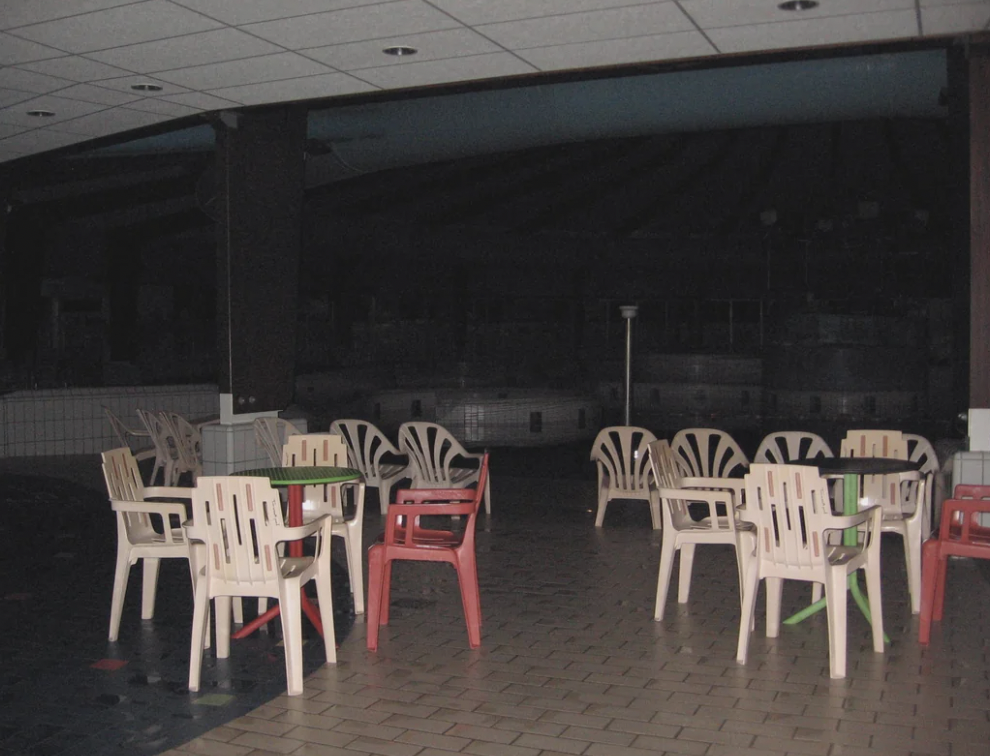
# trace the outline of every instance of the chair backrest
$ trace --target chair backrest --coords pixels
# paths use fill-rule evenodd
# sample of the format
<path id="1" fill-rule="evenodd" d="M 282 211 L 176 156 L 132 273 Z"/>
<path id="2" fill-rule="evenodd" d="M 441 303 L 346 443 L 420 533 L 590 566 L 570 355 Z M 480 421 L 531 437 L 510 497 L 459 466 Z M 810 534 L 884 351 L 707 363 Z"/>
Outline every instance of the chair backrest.
<path id="1" fill-rule="evenodd" d="M 467 519 L 460 533 L 460 546 L 473 550 L 474 544 L 477 518 L 484 497 L 489 469 L 489 455 L 486 451 L 481 459 L 477 484 L 471 501 L 458 504 L 444 504 L 442 512 L 431 512 L 431 514 L 467 515 Z M 386 546 L 409 546 L 417 544 L 428 549 L 435 548 L 434 544 L 429 543 L 428 531 L 420 530 L 419 516 L 413 515 L 413 523 L 406 522 L 410 508 L 390 507 L 387 516 L 385 531 L 383 538 Z M 418 489 L 414 491 L 405 490 L 406 493 L 416 494 L 418 501 L 429 500 L 430 489 Z M 399 490 L 396 496 L 396 503 L 402 503 L 404 490 Z M 427 533 L 426 543 L 416 537 Z"/>
<path id="2" fill-rule="evenodd" d="M 287 420 L 275 417 L 255 418 L 253 423 L 256 445 L 266 453 L 272 466 L 277 467 L 282 465 L 282 450 L 287 438 L 302 433 L 297 427 Z"/>
<path id="3" fill-rule="evenodd" d="M 761 574 L 780 574 L 780 567 L 786 567 L 789 576 L 800 579 L 823 579 L 828 548 L 825 532 L 830 526 L 831 506 L 827 484 L 820 476 L 816 468 L 803 465 L 781 465 L 753 463 L 744 479 L 746 495 L 746 518 L 757 526 L 757 558 L 767 567 L 761 567 Z"/>
<path id="4" fill-rule="evenodd" d="M 631 493 L 649 490 L 652 474 L 648 449 L 649 444 L 657 440 L 653 433 L 645 428 L 633 426 L 609 426 L 601 430 L 597 435 L 592 445 L 591 460 L 597 463 L 600 476 L 603 471 L 608 477 L 611 490 Z"/>
<path id="5" fill-rule="evenodd" d="M 749 461 L 739 445 L 728 433 L 717 429 L 705 428 L 688 428 L 677 432 L 671 442 L 671 446 L 683 469 L 692 477 L 727 477 L 744 473 Z"/>
<path id="6" fill-rule="evenodd" d="M 166 412 L 162 415 L 170 426 L 178 444 L 181 457 L 185 468 L 191 470 L 199 470 L 202 465 L 202 435 L 199 429 L 193 425 L 181 414 L 174 412 Z"/>
<path id="7" fill-rule="evenodd" d="M 297 434 L 289 437 L 283 447 L 281 463 L 286 467 L 323 466 L 336 467 L 348 467 L 347 447 L 342 437 L 336 434 L 324 433 L 316 434 Z"/>
<path id="8" fill-rule="evenodd" d="M 273 595 L 281 576 L 277 543 L 284 539 L 280 497 L 266 478 L 243 476 L 201 476 L 192 492 L 193 520 L 197 537 L 205 542 L 207 550 L 206 567 L 212 595 L 224 595 L 225 586 L 248 586 L 259 595 Z"/>
<path id="9" fill-rule="evenodd" d="M 143 435 L 147 436 L 149 432 L 136 430 L 127 426 L 109 407 L 103 406 L 103 410 L 108 420 L 115 435 L 118 439 L 121 446 L 126 446 L 130 448 L 132 438 Z"/>
<path id="10" fill-rule="evenodd" d="M 916 434 L 902 433 L 907 450 L 907 459 L 919 463 L 919 470 L 924 474 L 937 474 L 940 469 L 939 461 L 933 445 L 924 437 Z"/>
<path id="11" fill-rule="evenodd" d="M 108 493 L 110 499 L 122 501 L 144 501 L 145 495 L 143 482 L 137 462 L 129 448 L 125 446 L 102 452 L 102 467 Z"/>
<path id="12" fill-rule="evenodd" d="M 360 470 L 364 474 L 367 484 L 377 486 L 381 481 L 381 465 L 386 455 L 398 456 L 402 454 L 397 447 L 393 445 L 381 430 L 368 421 L 357 419 L 341 419 L 331 422 L 329 433 L 341 436 L 347 445 L 350 466 Z"/>
<path id="13" fill-rule="evenodd" d="M 907 445 L 900 431 L 867 429 L 869 430 L 849 430 L 841 443 L 841 457 L 872 457 L 908 460 Z M 889 515 L 902 516 L 900 478 L 896 475 L 861 475 L 860 480 L 860 503 L 866 502 L 880 504 Z"/>
<path id="14" fill-rule="evenodd" d="M 679 487 L 682 476 L 680 467 L 668 441 L 664 439 L 656 439 L 647 444 L 648 454 L 655 481 L 659 487 L 674 488 Z"/>
<path id="15" fill-rule="evenodd" d="M 399 446 L 401 453 L 408 455 L 420 487 L 430 487 L 430 484 L 443 485 L 449 480 L 450 470 L 454 459 L 467 453 L 458 440 L 444 427 L 435 423 L 417 421 L 403 423 L 399 429 Z"/>
<path id="16" fill-rule="evenodd" d="M 787 464 L 795 460 L 804 460 L 820 458 L 830 458 L 834 456 L 828 445 L 822 437 L 814 433 L 801 431 L 781 431 L 767 434 L 761 442 L 754 455 L 753 462 L 771 464 Z"/>

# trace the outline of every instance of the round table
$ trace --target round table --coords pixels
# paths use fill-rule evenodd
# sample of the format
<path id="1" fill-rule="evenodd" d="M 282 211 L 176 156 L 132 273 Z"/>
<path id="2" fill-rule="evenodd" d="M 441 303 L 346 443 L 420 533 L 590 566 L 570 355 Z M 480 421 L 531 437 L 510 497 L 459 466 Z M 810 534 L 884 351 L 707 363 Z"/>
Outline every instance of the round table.
<path id="1" fill-rule="evenodd" d="M 789 463 L 817 467 L 822 477 L 843 475 L 843 515 L 855 514 L 858 510 L 860 486 L 860 477 L 866 475 L 896 475 L 920 470 L 920 463 L 909 460 L 878 457 L 823 457 L 811 459 L 793 460 Z M 849 579 L 849 589 L 857 605 L 867 620 L 871 621 L 868 603 L 860 588 L 856 574 L 850 574 Z M 784 624 L 795 624 L 826 607 L 825 599 L 821 599 L 784 620 Z M 849 546 L 856 546 L 858 535 L 856 527 L 843 531 L 843 544 Z"/>
<path id="2" fill-rule="evenodd" d="M 272 486 L 283 486 L 287 488 L 288 510 L 288 525 L 293 528 L 303 524 L 303 503 L 305 486 L 341 483 L 354 481 L 362 478 L 362 473 L 355 468 L 318 466 L 299 467 L 269 467 L 238 471 L 230 474 L 238 476 L 263 477 L 268 479 Z M 280 608 L 276 605 L 243 627 L 231 636 L 236 639 L 244 638 L 278 615 Z M 322 625 L 318 610 L 310 601 L 304 591 L 301 597 L 303 611 L 322 636 Z M 291 541 L 289 545 L 289 554 L 294 557 L 302 556 L 302 541 Z"/>

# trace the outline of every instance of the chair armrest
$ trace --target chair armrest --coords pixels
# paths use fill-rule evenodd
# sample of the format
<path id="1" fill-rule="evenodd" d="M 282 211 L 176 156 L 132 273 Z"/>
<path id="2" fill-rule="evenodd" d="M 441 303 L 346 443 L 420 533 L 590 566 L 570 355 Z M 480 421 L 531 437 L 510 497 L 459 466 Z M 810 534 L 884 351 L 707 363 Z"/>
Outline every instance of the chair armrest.
<path id="1" fill-rule="evenodd" d="M 745 482 L 743 479 L 714 477 L 695 477 L 681 477 L 680 482 L 682 488 L 696 488 L 718 490 L 729 490 L 739 496 L 745 489 Z"/>
<path id="2" fill-rule="evenodd" d="M 424 505 L 428 503 L 434 503 L 438 506 L 449 506 L 450 504 L 473 500 L 477 494 L 477 490 L 470 488 L 453 488 L 451 489 L 400 489 L 395 495 L 395 501 L 388 506 L 408 506 L 412 504 Z"/>
<path id="3" fill-rule="evenodd" d="M 177 502 L 156 502 L 120 500 L 111 500 L 112 511 L 126 513 L 141 513 L 165 516 L 172 515 L 177 515 L 184 521 L 188 515 L 185 505 Z"/>
<path id="4" fill-rule="evenodd" d="M 290 527 L 284 526 L 276 531 L 275 537 L 278 542 L 301 540 L 312 535 L 325 528 L 329 528 L 332 523 L 331 515 L 324 514 L 303 525 Z M 326 534 L 329 535 L 329 529 Z"/>
<path id="5" fill-rule="evenodd" d="M 193 489 L 186 487 L 155 486 L 153 487 L 145 487 L 144 491 L 146 499 L 155 498 L 180 499 L 191 500 Z"/>
<path id="6" fill-rule="evenodd" d="M 730 524 L 729 529 L 734 529 L 734 512 L 736 508 L 734 502 L 735 494 L 732 490 L 692 489 L 679 488 L 674 489 L 660 487 L 658 491 L 661 497 L 671 499 L 678 499 L 694 503 L 704 504 L 708 508 L 707 516 L 712 522 L 712 528 L 718 530 L 723 529 L 719 526 L 716 506 L 720 504 L 725 506 Z"/>
<path id="7" fill-rule="evenodd" d="M 882 511 L 881 506 L 875 504 L 863 508 L 854 514 L 846 515 L 839 515 L 835 514 L 831 515 L 828 530 L 843 530 L 859 526 L 873 520 L 875 529 L 879 527 Z"/>

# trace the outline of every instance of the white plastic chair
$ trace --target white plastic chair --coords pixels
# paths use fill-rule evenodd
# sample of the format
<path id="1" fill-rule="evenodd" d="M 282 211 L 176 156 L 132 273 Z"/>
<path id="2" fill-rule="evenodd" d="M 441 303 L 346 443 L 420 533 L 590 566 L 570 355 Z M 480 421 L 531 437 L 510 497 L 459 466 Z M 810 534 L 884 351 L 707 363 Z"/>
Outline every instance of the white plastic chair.
<path id="1" fill-rule="evenodd" d="M 921 613 L 921 552 L 925 519 L 930 522 L 926 476 L 920 470 L 892 475 L 860 475 L 860 506 L 876 504 L 883 510 L 881 532 L 896 533 L 903 539 L 906 567 L 912 614 Z M 908 446 L 901 431 L 879 430 L 849 430 L 842 442 L 840 455 L 846 457 L 880 457 L 905 460 L 909 459 Z"/>
<path id="2" fill-rule="evenodd" d="M 677 432 L 671 442 L 671 448 L 682 466 L 691 476 L 702 477 L 727 478 L 736 473 L 743 473 L 749 461 L 737 442 L 727 433 L 718 429 L 702 428 L 688 428 Z"/>
<path id="3" fill-rule="evenodd" d="M 377 489 L 382 516 L 387 514 L 392 488 L 398 481 L 410 476 L 408 458 L 404 461 L 395 461 L 404 456 L 379 428 L 370 422 L 358 419 L 341 419 L 330 423 L 329 432 L 340 435 L 347 445 L 350 466 L 360 470 L 364 476 L 366 484 Z"/>
<path id="4" fill-rule="evenodd" d="M 193 493 L 193 524 L 188 527 L 190 537 L 204 542 L 208 557 L 197 571 L 189 668 L 189 691 L 199 691 L 203 650 L 206 644 L 210 601 L 216 598 L 216 658 L 227 658 L 230 653 L 231 597 L 275 597 L 279 601 L 285 653 L 288 696 L 300 695 L 303 691 L 301 591 L 303 585 L 315 578 L 327 663 L 337 662 L 333 618 L 330 549 L 330 517 L 322 516 L 303 526 L 291 528 L 284 525 L 279 496 L 267 479 L 243 476 L 206 476 L 199 479 Z M 315 556 L 285 557 L 280 555 L 277 544 L 316 535 Z"/>
<path id="5" fill-rule="evenodd" d="M 858 570 L 865 570 L 868 591 L 874 652 L 883 653 L 884 645 L 880 576 L 880 527 L 882 512 L 879 506 L 871 506 L 849 516 L 832 514 L 827 484 L 812 466 L 753 464 L 745 478 L 747 504 L 745 518 L 756 525 L 756 552 L 746 568 L 736 661 L 746 663 L 749 639 L 752 630 L 759 580 L 766 580 L 766 636 L 775 638 L 779 635 L 782 585 L 786 579 L 824 583 L 828 621 L 830 678 L 844 678 L 846 673 L 848 578 Z M 848 546 L 833 542 L 828 533 L 861 526 L 857 545 Z"/>
<path id="6" fill-rule="evenodd" d="M 663 619 L 675 554 L 680 553 L 678 603 L 688 603 L 695 545 L 730 545 L 735 549 L 741 603 L 742 599 L 742 583 L 748 560 L 756 546 L 752 541 L 755 529 L 751 524 L 740 521 L 736 510 L 738 499 L 737 491 L 730 489 L 711 489 L 723 481 L 716 479 L 683 478 L 677 461 L 668 442 L 664 440 L 654 440 L 647 445 L 648 454 L 662 508 L 663 530 L 654 619 L 659 622 Z M 703 518 L 693 517 L 689 507 L 704 508 Z M 702 490 L 684 485 L 688 479 L 692 484 L 703 486 Z M 736 544 L 741 541 L 745 544 L 741 549 Z"/>
<path id="7" fill-rule="evenodd" d="M 256 418 L 253 422 L 256 445 L 264 451 L 273 467 L 282 466 L 282 448 L 289 437 L 303 433 L 298 427 L 289 421 L 281 418 L 273 417 Z"/>
<path id="8" fill-rule="evenodd" d="M 657 439 L 649 429 L 633 426 L 608 426 L 599 431 L 593 443 L 590 458 L 596 464 L 598 485 L 597 492 L 597 508 L 595 527 L 602 527 L 608 503 L 614 499 L 644 500 L 649 505 L 653 530 L 661 529 L 663 522 L 660 511 L 660 502 L 656 484 L 653 479 L 648 454 L 648 445 Z"/>
<path id="9" fill-rule="evenodd" d="M 363 533 L 365 481 L 359 482 L 306 486 L 303 505 L 305 522 L 309 517 L 327 515 L 331 518 L 331 534 L 342 538 L 345 544 L 350 584 L 356 614 L 364 614 L 363 545 Z M 342 437 L 335 434 L 297 434 L 289 437 L 283 449 L 282 466 L 287 467 L 318 466 L 348 467 L 347 449 Z M 344 510 L 344 488 L 354 490 L 354 511 L 349 517 Z"/>
<path id="10" fill-rule="evenodd" d="M 810 460 L 818 458 L 830 458 L 834 456 L 826 441 L 820 436 L 814 433 L 801 431 L 781 431 L 767 434 L 761 442 L 755 453 L 752 461 L 756 463 L 773 464 L 787 464 L 797 460 Z"/>
<path id="11" fill-rule="evenodd" d="M 138 461 L 155 456 L 155 451 L 148 429 L 131 428 L 107 406 L 102 407 L 114 433 L 118 439 L 121 447 L 126 447 L 130 449 Z"/>
<path id="12" fill-rule="evenodd" d="M 202 443 L 202 434 L 200 428 L 178 413 L 174 412 L 163 412 L 163 416 L 169 425 L 178 443 L 182 468 L 181 472 L 191 472 L 194 483 L 202 471 L 203 458 Z"/>
<path id="13" fill-rule="evenodd" d="M 417 421 L 404 423 L 400 426 L 398 435 L 400 452 L 409 458 L 409 473 L 412 481 L 411 488 L 462 488 L 478 481 L 483 453 L 469 453 L 445 427 L 435 423 Z M 486 482 L 484 497 L 486 514 L 491 515 L 491 496 L 490 491 L 491 475 L 490 470 Z M 454 463 L 459 460 L 464 460 L 478 465 L 470 467 L 459 466 Z"/>
<path id="14" fill-rule="evenodd" d="M 148 498 L 160 498 L 190 500 L 192 489 L 172 487 L 144 487 L 137 462 L 129 448 L 124 447 L 102 452 L 102 468 L 112 509 L 116 513 L 117 527 L 117 551 L 109 626 L 109 641 L 117 641 L 130 568 L 143 559 L 143 573 L 141 619 L 153 619 L 160 559 L 167 558 L 190 559 L 190 545 L 181 526 L 188 516 L 185 504 L 180 501 L 149 501 Z"/>
<path id="15" fill-rule="evenodd" d="M 935 503 L 937 483 L 941 470 L 938 458 L 933 445 L 924 437 L 916 434 L 902 433 L 907 447 L 908 459 L 919 464 L 919 471 L 925 478 L 924 494 L 926 499 L 920 503 L 925 509 L 921 519 L 922 541 L 927 540 L 931 535 L 933 522 L 936 518 Z M 914 512 L 918 506 L 917 496 L 920 492 L 919 486 L 909 483 L 901 486 L 905 511 Z"/>
<path id="16" fill-rule="evenodd" d="M 154 485 L 158 478 L 159 471 L 161 471 L 164 485 L 175 486 L 184 472 L 195 473 L 195 465 L 190 465 L 189 458 L 183 449 L 183 442 L 163 413 L 138 409 L 137 413 L 142 422 L 148 430 L 155 448 L 155 460 L 149 481 L 149 485 Z"/>

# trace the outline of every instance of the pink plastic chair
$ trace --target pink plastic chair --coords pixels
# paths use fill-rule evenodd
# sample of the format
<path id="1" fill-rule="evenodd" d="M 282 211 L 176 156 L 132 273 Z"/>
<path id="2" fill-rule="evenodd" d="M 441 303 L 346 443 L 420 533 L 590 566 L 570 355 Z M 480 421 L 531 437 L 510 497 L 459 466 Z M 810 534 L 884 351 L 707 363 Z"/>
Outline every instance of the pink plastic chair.
<path id="1" fill-rule="evenodd" d="M 990 485 L 956 485 L 953 497 L 943 503 L 939 530 L 937 534 L 925 542 L 922 548 L 922 589 L 919 632 L 919 643 L 927 645 L 930 639 L 932 621 L 941 621 L 943 615 L 948 557 L 955 556 L 990 559 L 990 528 L 981 524 L 981 515 L 990 515 Z"/>
<path id="2" fill-rule="evenodd" d="M 400 490 L 387 514 L 385 533 L 368 551 L 369 592 L 367 611 L 367 649 L 377 651 L 380 625 L 388 625 L 392 562 L 397 560 L 449 562 L 457 571 L 470 648 L 477 648 L 480 644 L 481 613 L 475 550 L 475 531 L 477 516 L 486 488 L 488 472 L 488 453 L 482 458 L 477 487 L 473 489 L 430 489 Z M 438 516 L 467 516 L 464 528 L 457 532 L 423 528 L 421 517 Z"/>

